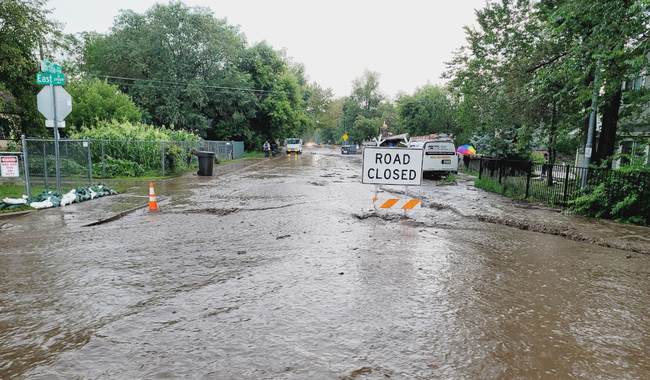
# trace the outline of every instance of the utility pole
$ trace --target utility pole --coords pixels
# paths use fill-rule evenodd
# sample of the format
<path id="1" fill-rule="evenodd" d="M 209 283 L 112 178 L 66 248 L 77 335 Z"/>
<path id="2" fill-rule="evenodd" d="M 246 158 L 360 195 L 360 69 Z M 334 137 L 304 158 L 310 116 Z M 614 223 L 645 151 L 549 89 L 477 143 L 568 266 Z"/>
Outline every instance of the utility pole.
<path id="1" fill-rule="evenodd" d="M 595 131 L 598 106 L 598 97 L 600 89 L 599 77 L 600 75 L 600 62 L 597 62 L 595 69 L 594 78 L 592 91 L 591 108 L 589 119 L 589 125 L 587 135 L 587 139 L 585 147 L 585 165 L 586 169 L 584 174 L 581 179 L 581 188 L 585 187 L 587 183 L 588 168 L 591 160 L 593 147 L 593 138 Z"/>

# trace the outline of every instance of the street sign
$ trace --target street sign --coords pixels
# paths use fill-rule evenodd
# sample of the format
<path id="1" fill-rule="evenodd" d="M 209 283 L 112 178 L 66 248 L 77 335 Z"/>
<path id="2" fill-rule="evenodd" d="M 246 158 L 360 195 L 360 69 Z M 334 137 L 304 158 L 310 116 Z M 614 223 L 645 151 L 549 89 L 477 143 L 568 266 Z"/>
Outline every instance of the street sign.
<path id="1" fill-rule="evenodd" d="M 342 140 L 346 142 L 348 141 L 349 137 L 349 136 L 347 132 L 342 135 Z"/>
<path id="2" fill-rule="evenodd" d="M 395 148 L 371 147 L 365 147 L 363 152 L 362 183 L 367 184 L 402 185 L 421 185 L 422 179 L 423 150 L 419 149 Z"/>
<path id="3" fill-rule="evenodd" d="M 57 86 L 46 86 L 37 94 L 37 107 L 40 113 L 48 120 L 54 120 L 55 114 L 54 105 L 52 99 L 53 96 L 52 91 L 54 91 L 54 96 L 56 104 L 56 118 L 59 124 L 68 116 L 72 109 L 72 99 L 70 95 L 63 87 Z"/>
<path id="4" fill-rule="evenodd" d="M 40 61 L 40 67 L 42 72 L 54 74 L 61 74 L 62 72 L 62 66 L 52 62 L 48 60 L 44 60 Z"/>
<path id="5" fill-rule="evenodd" d="M 17 156 L 0 156 L 0 177 L 19 177 L 19 160 Z"/>
<path id="6" fill-rule="evenodd" d="M 51 85 L 60 86 L 65 85 L 65 74 L 61 73 L 40 72 L 36 74 L 36 84 L 41 85 Z"/>

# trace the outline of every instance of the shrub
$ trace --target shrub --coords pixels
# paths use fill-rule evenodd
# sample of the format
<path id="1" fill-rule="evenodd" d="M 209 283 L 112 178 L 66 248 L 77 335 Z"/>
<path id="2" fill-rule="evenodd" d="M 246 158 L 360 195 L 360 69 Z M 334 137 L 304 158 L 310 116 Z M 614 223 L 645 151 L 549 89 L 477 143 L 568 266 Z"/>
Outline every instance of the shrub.
<path id="1" fill-rule="evenodd" d="M 78 127 L 91 125 L 100 120 L 114 120 L 137 122 L 142 121 L 142 112 L 134 102 L 128 96 L 120 91 L 117 86 L 106 83 L 98 79 L 82 79 L 71 81 L 66 88 L 74 99 L 74 106 L 71 113 L 66 120 L 71 129 Z"/>
<path id="2" fill-rule="evenodd" d="M 569 203 L 572 210 L 580 214 L 593 217 L 614 219 L 619 221 L 645 225 L 650 224 L 650 169 L 632 167 L 609 172 L 600 184 L 588 190 Z"/>
<path id="3" fill-rule="evenodd" d="M 55 177 L 56 173 L 56 165 L 54 155 L 48 155 L 45 163 L 42 156 L 35 156 L 29 160 L 29 167 L 30 175 L 37 176 L 45 176 L 45 165 L 47 165 L 47 177 Z M 88 173 L 87 165 L 83 165 L 72 159 L 64 158 L 60 158 L 60 170 L 62 176 L 86 176 Z"/>
<path id="4" fill-rule="evenodd" d="M 111 171 L 105 170 L 107 176 L 131 176 L 135 172 L 160 171 L 162 156 L 165 161 L 165 172 L 169 173 L 188 166 L 190 160 L 187 159 L 191 150 L 201 140 L 198 136 L 190 132 L 173 130 L 166 128 L 137 123 L 121 122 L 111 121 L 113 122 L 100 122 L 91 128 L 83 128 L 79 131 L 72 133 L 71 138 L 93 140 L 91 144 L 92 161 L 101 164 L 94 171 L 100 174 L 102 156 L 111 160 Z M 127 160 L 133 164 L 126 164 Z"/>
<path id="5" fill-rule="evenodd" d="M 117 159 L 110 157 L 106 157 L 103 166 L 101 162 L 93 163 L 93 170 L 94 176 L 101 177 L 102 175 L 106 178 L 122 176 L 131 176 L 135 177 L 144 175 L 145 171 L 141 165 L 135 162 L 121 159 Z"/>

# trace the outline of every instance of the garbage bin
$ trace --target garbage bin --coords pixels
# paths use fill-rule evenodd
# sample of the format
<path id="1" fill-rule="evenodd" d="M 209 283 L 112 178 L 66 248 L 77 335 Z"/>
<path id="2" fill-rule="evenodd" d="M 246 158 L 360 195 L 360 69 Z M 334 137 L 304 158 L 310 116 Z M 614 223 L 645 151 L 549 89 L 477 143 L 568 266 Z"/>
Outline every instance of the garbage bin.
<path id="1" fill-rule="evenodd" d="M 199 164 L 199 169 L 197 173 L 200 176 L 213 176 L 213 168 L 215 153 L 208 151 L 198 151 L 194 153 L 197 155 Z"/>

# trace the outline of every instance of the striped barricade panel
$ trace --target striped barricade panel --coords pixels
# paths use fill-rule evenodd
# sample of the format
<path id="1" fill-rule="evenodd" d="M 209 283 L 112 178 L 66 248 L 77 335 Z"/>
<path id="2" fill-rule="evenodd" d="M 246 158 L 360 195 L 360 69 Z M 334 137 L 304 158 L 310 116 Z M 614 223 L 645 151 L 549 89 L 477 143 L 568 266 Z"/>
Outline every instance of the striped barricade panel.
<path id="1" fill-rule="evenodd" d="M 375 204 L 381 209 L 396 209 L 409 210 L 419 208 L 421 207 L 421 201 L 416 198 L 391 198 L 381 199 L 373 195 L 372 199 Z"/>

